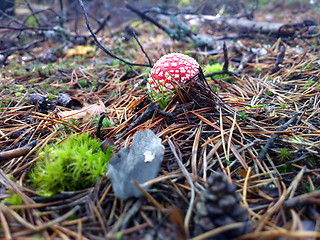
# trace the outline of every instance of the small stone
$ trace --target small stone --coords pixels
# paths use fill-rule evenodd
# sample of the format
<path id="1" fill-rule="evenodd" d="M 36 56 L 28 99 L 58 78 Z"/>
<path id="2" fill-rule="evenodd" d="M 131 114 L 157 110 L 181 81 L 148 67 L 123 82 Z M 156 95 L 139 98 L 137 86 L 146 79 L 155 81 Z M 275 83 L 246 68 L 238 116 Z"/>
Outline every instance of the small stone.
<path id="1" fill-rule="evenodd" d="M 143 184 L 145 182 L 154 178 L 158 175 L 163 158 L 164 152 L 164 147 L 160 138 L 155 135 L 150 129 L 141 132 L 137 132 L 133 139 L 131 146 L 127 148 L 120 149 L 117 155 L 110 159 L 108 170 L 108 176 L 111 180 L 113 190 L 116 196 L 121 199 L 126 199 L 130 197 L 139 197 L 143 194 L 132 184 L 131 180 L 136 180 L 139 184 Z M 151 186 L 143 188 L 146 190 Z"/>

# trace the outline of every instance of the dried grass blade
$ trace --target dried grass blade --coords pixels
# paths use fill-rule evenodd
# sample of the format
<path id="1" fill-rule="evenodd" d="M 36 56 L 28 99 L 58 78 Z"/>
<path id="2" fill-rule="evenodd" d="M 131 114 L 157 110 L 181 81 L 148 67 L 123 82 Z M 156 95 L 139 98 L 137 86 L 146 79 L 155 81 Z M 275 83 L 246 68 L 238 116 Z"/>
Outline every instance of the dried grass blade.
<path id="1" fill-rule="evenodd" d="M 0 205 L 0 210 L 4 211 L 11 215 L 14 219 L 25 227 L 34 232 L 38 232 L 46 229 L 50 227 L 53 227 L 53 225 L 57 224 L 73 215 L 77 211 L 80 209 L 80 205 L 75 207 L 65 214 L 61 216 L 56 218 L 53 220 L 41 225 L 35 226 L 29 223 L 18 214 L 18 213 L 11 209 L 2 205 Z"/>
<path id="2" fill-rule="evenodd" d="M 296 176 L 292 182 L 291 183 L 287 191 L 287 194 L 289 194 L 289 199 L 293 198 L 294 195 L 298 186 L 299 182 L 300 182 L 302 177 L 305 172 L 305 171 L 307 168 L 307 166 L 304 166 Z"/>
<path id="3" fill-rule="evenodd" d="M 189 224 L 194 203 L 195 197 L 195 188 L 190 175 L 180 159 L 171 140 L 166 135 L 166 138 L 170 147 L 170 148 L 176 159 L 181 170 L 185 176 L 189 183 L 191 188 L 191 196 L 189 205 L 185 219 L 184 223 L 185 231 L 187 238 L 189 237 Z"/>
<path id="4" fill-rule="evenodd" d="M 222 226 L 223 227 L 214 228 L 214 229 L 197 236 L 197 237 L 192 238 L 189 240 L 200 240 L 211 239 L 211 237 L 233 229 L 241 228 L 247 223 L 241 222 L 237 222 L 235 223 L 234 223 Z"/>
<path id="5" fill-rule="evenodd" d="M 134 185 L 144 194 L 147 199 L 149 199 L 150 202 L 162 212 L 165 213 L 166 211 L 165 207 L 155 199 L 151 196 L 151 194 L 147 192 L 144 188 L 142 188 L 138 182 L 135 180 L 133 179 L 131 180 Z"/>
<path id="6" fill-rule="evenodd" d="M 102 197 L 99 199 L 99 204 L 103 204 L 102 203 L 111 189 L 112 185 L 110 183 L 109 185 L 103 193 Z"/>
<path id="7" fill-rule="evenodd" d="M 214 141 L 218 139 L 221 139 L 221 134 L 220 134 L 216 136 L 207 140 L 206 142 L 201 145 L 201 147 L 203 147 Z M 230 130 L 226 131 L 224 133 L 225 135 L 230 133 Z"/>
<path id="8" fill-rule="evenodd" d="M 255 232 L 261 232 L 261 231 L 264 226 L 264 225 L 268 220 L 283 204 L 286 198 L 287 194 L 287 192 L 286 187 L 284 182 L 280 181 L 280 182 L 282 186 L 283 191 L 278 201 L 270 208 L 268 210 L 264 216 L 262 218 L 259 223 L 259 224 L 255 230 Z"/>
<path id="9" fill-rule="evenodd" d="M 304 239 L 308 237 L 315 239 L 319 239 L 320 237 L 320 232 L 312 231 L 304 231 L 302 230 L 298 231 L 294 231 L 290 230 L 290 231 L 284 229 L 278 230 L 273 229 L 271 230 L 261 232 L 245 234 L 238 238 L 239 240 L 258 239 L 277 239 L 282 237 L 294 239 Z"/>
<path id="10" fill-rule="evenodd" d="M 226 159 L 229 163 L 229 158 L 228 158 L 226 149 L 224 136 L 223 123 L 222 113 L 222 109 L 220 107 L 219 111 L 220 109 L 220 127 L 221 137 L 222 143 L 224 154 L 226 158 Z"/>
<path id="11" fill-rule="evenodd" d="M 82 240 L 89 240 L 89 239 L 82 235 L 80 235 L 77 233 L 67 228 L 61 226 L 57 226 L 56 228 L 61 231 L 67 234 L 75 239 Z"/>
<path id="12" fill-rule="evenodd" d="M 197 173 L 197 154 L 200 138 L 200 137 L 202 130 L 202 119 L 200 122 L 200 125 L 197 130 L 193 144 L 192 149 L 192 158 L 191 162 L 192 172 L 196 177 Z"/>
<path id="13" fill-rule="evenodd" d="M 221 144 L 221 139 L 218 139 L 214 146 L 213 147 L 208 154 L 207 158 L 208 160 L 208 161 L 216 154 L 218 149 L 220 148 Z M 210 164 L 209 167 L 210 169 L 216 162 L 215 160 L 215 162 Z"/>
<path id="14" fill-rule="evenodd" d="M 219 126 L 218 126 L 211 122 L 207 119 L 196 112 L 195 111 L 191 111 L 191 113 L 195 115 L 201 120 L 202 120 L 209 125 L 215 129 L 219 131 L 221 131 Z"/>
<path id="15" fill-rule="evenodd" d="M 241 164 L 245 169 L 246 170 L 248 169 L 248 165 L 247 164 L 236 148 L 235 148 L 233 144 L 230 145 L 231 150 L 235 156 L 239 161 Z"/>
<path id="16" fill-rule="evenodd" d="M 100 212 L 98 208 L 100 206 L 95 206 L 94 202 L 90 199 L 89 198 L 88 205 L 90 208 L 93 216 L 94 215 L 95 215 L 100 225 L 102 230 L 103 230 L 104 235 L 107 235 L 107 230 L 106 226 L 107 226 L 105 219 Z"/>
<path id="17" fill-rule="evenodd" d="M 232 138 L 233 133 L 236 121 L 236 112 L 235 112 L 231 128 L 228 140 L 228 144 L 227 151 L 226 159 L 228 159 L 229 161 L 230 157 L 230 150 Z M 221 116 L 220 119 L 221 121 Z M 222 130 L 222 127 L 221 128 Z"/>
<path id="18" fill-rule="evenodd" d="M 138 231 L 142 231 L 144 229 L 149 226 L 149 223 L 145 222 L 147 223 L 143 223 L 137 226 L 126 229 L 122 231 L 122 234 L 123 236 L 131 234 Z M 117 233 L 113 233 L 107 236 L 110 237 L 107 239 L 116 239 L 117 237 Z"/>
<path id="19" fill-rule="evenodd" d="M 181 173 L 168 173 L 170 174 L 160 176 L 158 177 L 145 182 L 142 184 L 139 185 L 142 187 L 146 187 L 146 186 L 154 184 L 168 179 L 180 177 L 181 175 Z"/>
<path id="20" fill-rule="evenodd" d="M 203 179 L 205 183 L 207 179 L 207 164 L 208 166 L 207 161 L 207 146 L 204 147 L 203 158 Z"/>
<path id="21" fill-rule="evenodd" d="M 5 239 L 11 240 L 12 238 L 12 237 L 8 223 L 9 222 L 7 222 L 2 210 L 0 208 L 0 218 L 2 227 L 5 235 Z"/>

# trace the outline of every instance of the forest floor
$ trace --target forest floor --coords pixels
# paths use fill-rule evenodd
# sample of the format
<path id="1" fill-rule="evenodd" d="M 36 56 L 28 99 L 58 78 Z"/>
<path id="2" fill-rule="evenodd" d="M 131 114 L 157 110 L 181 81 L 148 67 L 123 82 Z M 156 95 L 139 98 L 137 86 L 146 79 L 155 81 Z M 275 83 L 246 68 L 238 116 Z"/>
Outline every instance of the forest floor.
<path id="1" fill-rule="evenodd" d="M 39 14 L 26 18 L 28 6 L 23 5 L 16 9 L 18 22 L 6 17 L 1 20 L 0 54 L 3 66 L 0 70 L 0 207 L 0 239 L 235 239 L 320 239 L 320 93 L 319 8 L 310 4 L 269 4 L 255 11 L 252 21 L 284 23 L 286 33 L 269 34 L 227 26 L 224 21 L 202 20 L 191 14 L 184 15 L 184 21 L 199 38 L 214 39 L 209 44 L 196 47 L 194 41 L 174 40 L 164 31 L 150 22 L 137 19 L 121 21 L 121 16 L 115 20 L 107 18 L 105 28 L 97 34 L 99 41 L 114 54 L 130 62 L 143 64 L 147 66 L 130 66 L 97 47 L 86 26 L 81 9 L 77 19 L 69 19 L 62 29 L 50 29 L 53 25 L 41 23 L 53 12 L 48 11 L 46 18 Z M 166 149 L 158 177 L 148 182 L 153 186 L 147 191 L 141 189 L 143 197 L 121 200 L 115 197 L 110 179 L 104 174 L 83 189 L 82 181 L 90 173 L 84 173 L 78 179 L 80 183 L 73 189 L 64 181 L 58 187 L 54 184 L 65 177 L 63 170 L 51 169 L 37 182 L 40 172 L 35 172 L 36 166 L 46 164 L 42 157 L 74 135 L 89 133 L 91 138 L 103 141 L 108 146 L 113 145 L 113 154 L 130 145 L 136 132 L 151 129 L 161 140 Z M 177 90 L 178 94 L 164 101 L 163 110 L 174 117 L 154 113 L 137 125 L 134 121 L 144 113 L 152 101 L 145 86 L 151 68 L 140 44 L 151 60 L 152 65 L 163 55 L 170 52 L 180 52 L 196 58 L 206 76 L 207 83 L 195 80 Z M 150 12 L 150 16 L 158 22 L 173 29 L 178 26 L 165 14 Z M 221 71 L 227 61 L 231 71 L 209 76 L 210 71 Z M 215 17 L 230 19 L 230 14 L 221 10 Z M 103 112 L 105 117 L 98 132 L 99 120 Z M 230 196 L 241 200 L 229 203 Z M 75 24 L 81 36 L 75 37 Z M 217 190 L 219 180 L 225 188 Z M 98 25 L 91 17 L 91 23 L 96 29 Z M 237 188 L 229 191 L 232 182 Z M 184 163 L 185 172 L 178 161 Z M 238 17 L 245 14 L 239 10 Z M 136 31 L 136 40 L 131 31 Z M 51 183 L 50 190 L 44 188 Z M 236 210 L 243 215 L 237 216 Z M 201 212 L 201 206 L 207 209 Z"/>

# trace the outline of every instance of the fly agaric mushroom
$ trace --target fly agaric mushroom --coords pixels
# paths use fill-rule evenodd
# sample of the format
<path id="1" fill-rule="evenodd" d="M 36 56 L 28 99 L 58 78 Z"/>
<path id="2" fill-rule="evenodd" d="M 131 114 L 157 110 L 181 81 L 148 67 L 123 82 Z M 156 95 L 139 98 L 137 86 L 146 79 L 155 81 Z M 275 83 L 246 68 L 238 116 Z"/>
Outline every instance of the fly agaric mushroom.
<path id="1" fill-rule="evenodd" d="M 185 83 L 199 73 L 199 65 L 195 59 L 186 55 L 179 53 L 171 53 L 161 57 L 155 64 L 151 70 L 148 80 L 148 86 L 149 91 L 153 91 L 159 96 L 165 96 L 169 95 L 174 91 L 174 87 L 173 83 L 174 81 L 182 83 Z"/>

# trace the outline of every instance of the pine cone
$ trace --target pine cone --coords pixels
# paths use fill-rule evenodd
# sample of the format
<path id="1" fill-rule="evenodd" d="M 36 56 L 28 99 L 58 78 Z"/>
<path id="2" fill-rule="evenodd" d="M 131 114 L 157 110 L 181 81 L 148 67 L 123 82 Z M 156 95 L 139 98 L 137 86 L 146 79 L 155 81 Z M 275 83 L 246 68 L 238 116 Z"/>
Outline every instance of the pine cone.
<path id="1" fill-rule="evenodd" d="M 236 186 L 228 182 L 224 174 L 213 174 L 208 179 L 205 185 L 206 190 L 202 192 L 196 206 L 196 214 L 194 218 L 195 228 L 195 236 L 211 230 L 215 228 L 237 222 L 248 222 L 248 212 L 240 204 L 241 197 L 236 191 Z M 247 223 L 244 227 L 227 231 L 218 235 L 216 235 L 211 238 L 216 240 L 233 239 L 245 233 L 247 229 Z"/>

